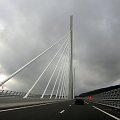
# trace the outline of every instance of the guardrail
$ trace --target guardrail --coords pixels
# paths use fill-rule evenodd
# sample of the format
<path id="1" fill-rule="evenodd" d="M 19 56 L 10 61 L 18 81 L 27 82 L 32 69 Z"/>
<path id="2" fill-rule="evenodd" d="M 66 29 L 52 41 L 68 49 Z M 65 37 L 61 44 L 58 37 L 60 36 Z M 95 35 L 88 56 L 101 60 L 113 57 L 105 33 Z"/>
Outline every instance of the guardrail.
<path id="1" fill-rule="evenodd" d="M 85 98 L 85 99 L 90 101 L 93 102 L 104 105 L 112 107 L 119 109 L 120 109 L 120 88 L 116 88 L 118 89 L 115 89 L 108 91 L 97 94 L 95 94 L 91 96 L 90 95 L 91 99 L 88 98 L 90 97 Z"/>
<path id="2" fill-rule="evenodd" d="M 4 90 L 0 90 L 0 97 L 19 97 L 23 98 L 26 94 L 26 92 L 20 92 L 16 91 Z M 30 93 L 28 97 L 40 98 L 39 97 L 41 96 L 39 95 Z"/>
<path id="3" fill-rule="evenodd" d="M 7 96 L 16 97 L 22 97 L 26 94 L 23 92 L 12 91 L 6 90 L 0 90 L 0 97 L 9 97 Z"/>
<path id="4" fill-rule="evenodd" d="M 26 94 L 26 92 L 10 91 L 11 90 L 0 90 L 0 97 L 18 97 L 23 98 Z M 28 97 L 29 98 L 40 98 L 41 96 L 41 94 L 36 94 L 30 93 Z M 50 98 L 50 95 L 45 95 L 44 98 Z M 53 95 L 52 98 L 55 98 L 57 96 Z M 58 97 L 55 99 L 59 99 L 59 95 Z M 61 97 L 62 97 L 62 96 L 61 95 Z M 66 97 L 67 97 L 67 96 L 66 95 Z"/>

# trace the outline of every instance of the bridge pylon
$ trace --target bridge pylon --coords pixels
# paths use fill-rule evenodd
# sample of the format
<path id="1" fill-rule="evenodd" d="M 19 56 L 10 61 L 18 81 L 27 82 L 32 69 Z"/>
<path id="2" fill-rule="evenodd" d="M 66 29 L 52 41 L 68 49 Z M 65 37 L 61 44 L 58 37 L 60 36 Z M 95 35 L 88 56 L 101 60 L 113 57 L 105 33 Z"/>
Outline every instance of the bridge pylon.
<path id="1" fill-rule="evenodd" d="M 74 93 L 73 80 L 73 16 L 70 16 L 70 35 L 71 45 L 70 58 L 70 65 L 69 78 L 69 88 L 68 99 L 74 99 L 74 95 L 73 97 Z"/>

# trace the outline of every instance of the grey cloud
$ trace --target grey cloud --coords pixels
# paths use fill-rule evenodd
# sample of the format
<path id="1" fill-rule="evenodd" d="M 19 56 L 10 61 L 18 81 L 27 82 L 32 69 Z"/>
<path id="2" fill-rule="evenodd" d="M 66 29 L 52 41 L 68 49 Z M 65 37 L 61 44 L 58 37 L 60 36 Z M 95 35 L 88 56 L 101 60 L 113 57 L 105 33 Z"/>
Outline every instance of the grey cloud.
<path id="1" fill-rule="evenodd" d="M 68 31 L 69 27 L 69 15 L 74 14 L 74 59 L 77 72 L 76 73 L 76 94 L 98 88 L 114 84 L 116 83 L 119 84 L 120 72 L 120 52 L 119 54 L 120 46 L 120 33 L 119 35 L 120 27 L 120 12 L 119 14 L 120 9 L 119 7 L 120 1 L 106 0 L 102 0 L 98 1 L 94 0 L 63 0 L 59 1 L 53 0 L 49 1 L 37 0 L 22 0 L 14 1 L 4 1 L 0 2 L 0 21 L 3 21 L 5 24 L 5 29 L 1 32 L 0 30 L 0 44 L 1 48 L 0 55 L 0 63 L 8 74 L 12 73 L 21 66 L 41 52 L 50 45 L 54 43 L 56 39 L 60 38 Z M 36 77 L 31 74 L 28 77 L 29 72 L 33 72 L 37 77 L 40 69 L 40 72 L 45 65 L 45 63 L 40 65 L 36 62 L 34 67 L 30 66 L 35 70 L 28 70 L 27 68 L 28 73 L 23 75 L 26 80 L 22 88 L 26 89 L 32 85 L 33 81 Z M 38 61 L 43 62 L 44 60 L 49 61 L 48 54 L 43 59 Z M 33 79 L 27 80 L 31 78 Z M 30 83 L 28 84 L 28 80 Z"/>

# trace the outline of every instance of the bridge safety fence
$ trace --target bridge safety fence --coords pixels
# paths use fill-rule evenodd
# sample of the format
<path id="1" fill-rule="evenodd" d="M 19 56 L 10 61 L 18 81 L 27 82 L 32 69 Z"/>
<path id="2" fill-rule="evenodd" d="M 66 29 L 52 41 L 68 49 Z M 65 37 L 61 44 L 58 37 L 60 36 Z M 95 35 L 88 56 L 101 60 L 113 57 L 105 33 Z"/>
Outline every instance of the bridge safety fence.
<path id="1" fill-rule="evenodd" d="M 119 109 L 120 109 L 120 88 L 116 88 L 118 89 L 114 89 L 109 91 L 98 93 L 100 94 L 95 94 L 91 96 L 86 97 L 85 100 L 96 103 L 104 105 L 111 107 L 113 107 Z"/>

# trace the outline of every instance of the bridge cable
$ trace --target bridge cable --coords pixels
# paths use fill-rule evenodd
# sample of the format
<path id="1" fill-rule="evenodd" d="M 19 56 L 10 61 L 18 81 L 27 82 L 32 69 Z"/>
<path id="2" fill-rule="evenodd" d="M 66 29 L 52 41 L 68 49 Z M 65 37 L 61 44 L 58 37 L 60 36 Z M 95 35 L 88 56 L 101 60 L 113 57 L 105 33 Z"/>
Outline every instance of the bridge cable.
<path id="1" fill-rule="evenodd" d="M 63 75 L 63 86 L 62 90 L 63 88 L 62 93 L 62 100 L 64 98 L 65 94 L 64 83 L 64 81 L 65 79 Z"/>
<path id="2" fill-rule="evenodd" d="M 55 99 L 57 99 L 57 96 L 58 96 L 58 92 L 60 88 L 61 80 L 62 80 L 63 72 L 64 72 L 64 67 L 63 67 L 63 71 L 62 70 L 61 77 L 60 77 L 60 80 L 59 79 L 58 88 L 57 88 L 56 96 L 55 96 Z M 64 64 L 65 64 L 65 58 L 64 58 Z M 63 66 L 64 66 L 64 65 Z"/>
<path id="3" fill-rule="evenodd" d="M 56 100 L 58 96 L 58 91 L 59 91 L 62 78 L 63 74 L 63 70 L 61 74 L 61 75 L 58 86 L 55 98 Z"/>
<path id="4" fill-rule="evenodd" d="M 60 67 L 56 80 L 54 86 L 52 90 L 52 92 L 50 96 L 50 99 L 52 97 L 55 87 L 59 77 L 63 64 L 64 62 L 65 64 L 65 59 L 64 61 L 65 57 L 63 57 L 63 60 Z M 68 45 L 68 47 L 69 47 L 69 46 Z M 68 51 L 67 50 L 67 52 L 68 52 Z M 65 53 L 66 55 L 66 52 Z"/>
<path id="5" fill-rule="evenodd" d="M 41 97 L 42 98 L 43 98 L 50 83 L 57 68 L 63 56 L 63 54 L 66 49 L 68 45 L 68 43 L 67 43 L 59 59 L 57 63 L 53 72 L 51 76 L 45 89 Z"/>
<path id="6" fill-rule="evenodd" d="M 63 78 L 65 69 L 65 67 L 63 71 L 62 78 L 61 76 L 62 82 L 60 88 L 59 99 L 60 99 L 62 91 L 63 83 Z"/>
<path id="7" fill-rule="evenodd" d="M 63 81 L 61 82 L 63 82 L 61 95 L 59 96 L 62 96 L 61 98 L 63 99 L 63 93 L 64 91 L 65 93 L 64 88 L 64 84 L 66 77 L 65 79 L 65 74 L 66 70 L 65 72 L 66 68 L 67 67 L 65 67 L 63 75 Z M 67 63 L 66 61 L 65 63 Z"/>
<path id="8" fill-rule="evenodd" d="M 63 91 L 62 92 L 66 92 L 63 90 L 64 88 L 64 83 L 66 78 L 65 77 L 65 70 L 68 68 L 65 67 L 63 75 L 63 84 L 62 88 Z M 68 62 L 66 61 L 67 59 L 65 56 L 66 60 L 65 58 L 66 63 L 65 61 L 66 64 Z M 63 93 L 62 94 L 62 99 L 63 97 Z M 68 52 L 68 51 L 67 50 L 67 52 Z M 66 65 L 65 64 L 65 66 L 66 66 Z"/>
<path id="9" fill-rule="evenodd" d="M 67 92 L 65 86 L 65 81 L 66 77 L 64 75 L 63 87 L 64 87 L 64 91 L 67 97 Z"/>
<path id="10" fill-rule="evenodd" d="M 53 57 L 49 63 L 43 71 L 39 76 L 38 78 L 33 85 L 26 94 L 23 98 L 27 98 L 29 94 L 38 82 L 42 76 L 48 68 L 58 54 L 64 45 L 68 40 L 66 40 L 62 45 L 57 52 Z"/>
<path id="11" fill-rule="evenodd" d="M 64 85 L 64 97 L 65 99 L 67 95 L 65 87 L 65 81 L 63 85 Z"/>
<path id="12" fill-rule="evenodd" d="M 0 87 L 1 86 L 4 84 L 13 77 L 21 71 L 31 64 L 41 56 L 47 52 L 49 50 L 62 41 L 64 39 L 60 39 L 60 40 L 56 42 L 48 48 L 41 53 L 37 56 L 24 65 L 12 74 L 6 79 L 0 83 Z M 68 32 L 65 36 L 65 37 L 68 36 Z"/>
<path id="13" fill-rule="evenodd" d="M 68 58 L 69 58 L 69 56 L 65 59 L 65 63 L 68 63 L 68 65 L 66 65 L 66 67 L 65 67 L 64 77 L 65 79 L 64 79 L 64 83 L 65 85 L 67 87 L 68 84 L 66 83 L 66 79 L 69 82 L 69 74 L 66 72 L 69 71 L 69 61 L 68 61 L 69 59 Z M 67 88 L 65 88 L 65 91 L 67 93 L 67 90 L 66 90 Z M 69 52 L 69 49 L 68 49 L 67 54 Z M 67 62 L 68 61 L 68 62 Z M 68 67 L 68 68 L 67 68 Z M 67 70 L 66 69 L 67 69 Z M 68 76 L 68 77 L 67 77 Z M 67 79 L 68 79 L 68 80 Z"/>
<path id="14" fill-rule="evenodd" d="M 62 63 L 61 63 L 59 71 L 56 78 L 55 83 L 52 90 L 50 97 L 50 99 L 51 99 L 55 88 L 60 74 L 62 69 L 61 69 L 63 65 L 63 60 Z"/>
<path id="15" fill-rule="evenodd" d="M 59 98 L 60 100 L 62 91 L 63 83 L 63 75 L 62 77 L 62 81 L 60 89 Z"/>
<path id="16" fill-rule="evenodd" d="M 61 71 L 61 69 L 63 65 L 63 60 L 60 66 L 60 68 L 57 75 L 53 88 L 51 93 L 50 98 L 52 98 L 53 93 L 56 86 L 57 80 L 58 82 L 59 75 Z M 64 49 L 61 55 L 61 59 L 60 57 L 61 60 L 63 55 L 66 51 L 64 50 L 66 50 L 69 44 L 64 48 Z"/>

